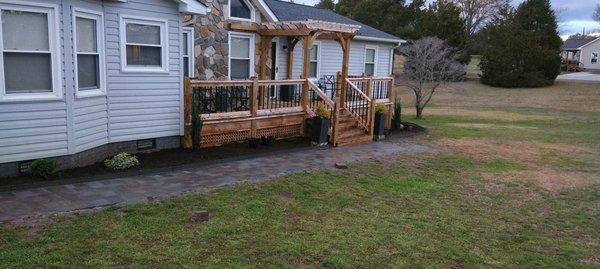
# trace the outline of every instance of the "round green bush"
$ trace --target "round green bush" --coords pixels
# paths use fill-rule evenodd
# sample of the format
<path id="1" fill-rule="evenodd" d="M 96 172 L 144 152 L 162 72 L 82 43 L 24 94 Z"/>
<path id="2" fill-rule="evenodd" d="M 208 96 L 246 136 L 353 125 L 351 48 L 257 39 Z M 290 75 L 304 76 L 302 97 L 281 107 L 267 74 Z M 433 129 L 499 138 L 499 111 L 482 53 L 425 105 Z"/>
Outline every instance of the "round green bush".
<path id="1" fill-rule="evenodd" d="M 59 171 L 59 166 L 58 162 L 54 159 L 39 159 L 32 162 L 28 168 L 28 173 L 33 176 L 40 178 L 47 179 L 55 175 Z"/>
<path id="2" fill-rule="evenodd" d="M 123 152 L 116 155 L 112 158 L 105 160 L 105 164 L 109 169 L 116 170 L 124 170 L 132 167 L 139 166 L 139 161 L 136 156 L 131 155 L 127 153 Z"/>

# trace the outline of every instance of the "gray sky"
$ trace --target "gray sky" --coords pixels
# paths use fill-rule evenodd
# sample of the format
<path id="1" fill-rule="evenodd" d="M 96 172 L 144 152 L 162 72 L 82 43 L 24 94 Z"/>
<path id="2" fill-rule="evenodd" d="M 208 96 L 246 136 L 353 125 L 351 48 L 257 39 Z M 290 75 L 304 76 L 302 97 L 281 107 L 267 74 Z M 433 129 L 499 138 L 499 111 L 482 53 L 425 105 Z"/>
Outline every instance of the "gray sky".
<path id="1" fill-rule="evenodd" d="M 561 36 L 565 37 L 574 33 L 582 32 L 584 27 L 587 32 L 594 30 L 600 31 L 600 24 L 591 19 L 594 7 L 600 0 L 551 0 L 553 8 L 557 11 L 559 22 L 559 29 Z M 294 0 L 294 2 L 309 5 L 313 5 L 319 2 L 319 0 Z M 513 0 L 516 5 L 524 0 Z"/>

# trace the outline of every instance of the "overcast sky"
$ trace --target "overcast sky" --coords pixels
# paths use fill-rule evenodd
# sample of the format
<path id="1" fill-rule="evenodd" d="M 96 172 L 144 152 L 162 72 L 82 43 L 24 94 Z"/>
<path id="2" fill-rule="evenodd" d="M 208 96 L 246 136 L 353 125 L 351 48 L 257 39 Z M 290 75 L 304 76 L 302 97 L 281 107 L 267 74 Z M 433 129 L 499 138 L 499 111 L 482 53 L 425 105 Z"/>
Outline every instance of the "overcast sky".
<path id="1" fill-rule="evenodd" d="M 594 7 L 600 0 L 551 0 L 552 6 L 557 12 L 559 23 L 559 30 L 562 37 L 567 36 L 578 32 L 582 32 L 585 27 L 587 33 L 593 30 L 600 31 L 600 24 L 591 19 Z M 294 2 L 309 5 L 313 5 L 319 2 L 319 0 L 294 0 Z M 516 5 L 524 0 L 513 0 Z"/>

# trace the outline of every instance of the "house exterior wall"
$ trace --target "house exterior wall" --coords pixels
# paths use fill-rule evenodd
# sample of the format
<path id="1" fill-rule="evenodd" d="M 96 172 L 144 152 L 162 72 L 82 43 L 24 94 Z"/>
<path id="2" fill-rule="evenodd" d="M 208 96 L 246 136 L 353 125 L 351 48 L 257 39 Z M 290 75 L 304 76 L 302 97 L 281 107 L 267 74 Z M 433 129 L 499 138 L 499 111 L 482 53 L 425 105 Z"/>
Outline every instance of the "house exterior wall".
<path id="1" fill-rule="evenodd" d="M 598 53 L 600 56 L 600 40 L 596 40 L 596 41 L 588 45 L 583 47 L 580 52 L 580 56 L 581 62 L 586 69 L 599 70 L 600 70 L 600 59 L 595 63 L 591 63 L 592 53 Z"/>
<path id="2" fill-rule="evenodd" d="M 179 138 L 183 131 L 181 56 L 180 47 L 181 28 L 180 15 L 177 2 L 169 0 L 130 0 L 123 2 L 92 0 L 28 0 L 21 3 L 34 4 L 50 4 L 55 6 L 60 44 L 61 74 L 53 73 L 62 77 L 62 95 L 59 100 L 43 101 L 12 101 L 0 100 L 0 163 L 4 163 L 76 154 L 93 148 L 112 143 L 151 138 L 174 137 Z M 104 41 L 106 65 L 106 94 L 92 97 L 77 97 L 75 93 L 75 70 L 72 26 L 73 20 L 72 12 L 74 8 L 102 12 L 104 27 Z M 121 71 L 120 15 L 128 15 L 168 21 L 168 73 L 129 73 Z M 76 165 L 77 161 L 71 162 Z"/>

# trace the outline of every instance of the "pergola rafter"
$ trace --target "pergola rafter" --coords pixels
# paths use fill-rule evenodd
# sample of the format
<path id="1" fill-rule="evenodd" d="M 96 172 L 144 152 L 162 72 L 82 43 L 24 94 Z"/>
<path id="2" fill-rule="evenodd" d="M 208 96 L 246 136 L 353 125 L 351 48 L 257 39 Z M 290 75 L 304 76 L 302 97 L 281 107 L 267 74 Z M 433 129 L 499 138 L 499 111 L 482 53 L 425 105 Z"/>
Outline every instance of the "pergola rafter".
<path id="1" fill-rule="evenodd" d="M 350 41 L 358 32 L 361 26 L 355 25 L 313 20 L 306 21 L 293 21 L 273 22 L 255 23 L 233 22 L 229 24 L 232 30 L 255 32 L 261 36 L 261 40 L 258 51 L 260 56 L 259 63 L 259 79 L 264 80 L 268 78 L 267 68 L 269 51 L 273 37 L 287 37 L 289 42 L 287 69 L 288 79 L 292 79 L 292 69 L 294 60 L 293 53 L 295 46 L 300 42 L 303 48 L 303 61 L 302 78 L 309 78 L 310 55 L 310 51 L 316 38 L 336 40 L 340 45 L 343 52 L 342 65 L 336 91 L 342 103 L 345 99 L 345 80 L 348 76 L 348 70 L 350 47 Z M 302 93 L 302 106 L 305 108 L 309 105 L 303 101 L 308 100 L 308 84 L 305 84 Z M 265 93 L 260 93 L 261 96 Z"/>

